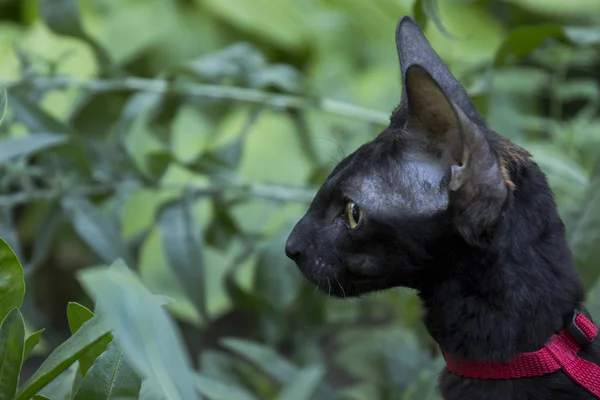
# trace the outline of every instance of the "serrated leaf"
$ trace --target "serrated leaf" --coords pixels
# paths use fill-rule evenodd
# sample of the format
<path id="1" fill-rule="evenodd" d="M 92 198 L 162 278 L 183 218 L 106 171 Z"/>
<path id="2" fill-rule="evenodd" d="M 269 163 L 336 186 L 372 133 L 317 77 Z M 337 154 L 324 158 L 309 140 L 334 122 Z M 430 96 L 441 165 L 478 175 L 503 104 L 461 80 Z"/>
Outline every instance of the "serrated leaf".
<path id="1" fill-rule="evenodd" d="M 196 377 L 196 386 L 201 393 L 211 400 L 256 400 L 256 397 L 246 390 L 228 383 L 224 383 L 199 373 Z"/>
<path id="2" fill-rule="evenodd" d="M 94 317 L 94 313 L 84 306 L 78 303 L 70 302 L 67 307 L 67 314 L 69 326 L 72 334 L 78 331 L 83 324 Z M 107 337 L 100 341 L 79 357 L 79 364 L 83 377 L 85 375 L 95 362 L 98 356 L 99 356 L 106 350 L 113 338 L 112 335 L 108 335 Z"/>
<path id="3" fill-rule="evenodd" d="M 37 346 L 45 329 L 41 329 L 41 330 L 35 332 L 31 334 L 26 338 L 24 346 L 23 362 L 25 362 L 33 349 Z"/>
<path id="4" fill-rule="evenodd" d="M 122 239 L 119 229 L 118 222 L 114 216 L 102 212 L 86 199 L 77 197 L 67 197 L 62 200 L 63 209 L 70 214 L 73 226 L 76 231 L 80 236 L 95 252 L 99 257 L 107 263 L 111 263 L 118 259 L 122 258 L 130 261 L 132 258 L 126 245 Z"/>
<path id="5" fill-rule="evenodd" d="M 136 374 L 123 357 L 123 352 L 113 340 L 105 352 L 101 354 L 85 376 L 74 399 L 75 400 L 137 400 L 141 389 L 141 380 Z"/>
<path id="6" fill-rule="evenodd" d="M 4 164 L 18 157 L 29 157 L 39 152 L 66 142 L 69 138 L 64 135 L 60 135 L 49 133 L 35 133 L 28 136 L 4 139 L 0 141 L 0 164 Z"/>
<path id="7" fill-rule="evenodd" d="M 25 287 L 23 269 L 17 257 L 8 244 L 4 240 L 0 238 L 0 321 L 4 319 L 9 312 L 14 308 L 20 307 L 23 301 L 25 291 Z"/>
<path id="8" fill-rule="evenodd" d="M 117 261 L 109 268 L 93 268 L 81 271 L 78 278 L 88 293 L 96 299 L 96 306 L 102 316 L 114 330 L 114 335 L 129 362 L 139 375 L 149 382 L 155 392 L 163 395 L 168 400 L 193 400 L 198 398 L 195 390 L 190 362 L 187 353 L 173 321 L 167 313 L 159 304 L 159 299 L 148 291 L 134 274 L 121 261 Z"/>
<path id="9" fill-rule="evenodd" d="M 160 212 L 159 221 L 163 246 L 169 265 L 191 301 L 202 316 L 207 319 L 207 314 L 205 298 L 205 271 L 204 258 L 202 249 L 204 245 L 199 226 L 194 217 L 189 200 L 185 199 L 165 205 Z"/>
<path id="10" fill-rule="evenodd" d="M 103 321 L 96 317 L 87 322 L 73 335 L 54 350 L 46 359 L 34 374 L 20 390 L 14 400 L 27 400 L 37 393 L 55 378 L 65 371 L 83 354 L 96 344 L 101 341 L 110 334 L 108 329 Z"/>
<path id="11" fill-rule="evenodd" d="M 298 372 L 294 380 L 284 387 L 278 397 L 278 400 L 311 400 L 313 397 L 320 383 L 323 379 L 325 374 L 324 368 L 320 366 L 306 368 Z"/>
<path id="12" fill-rule="evenodd" d="M 20 372 L 23 359 L 23 354 L 25 330 L 23 318 L 20 312 L 17 308 L 13 308 L 7 315 L 0 327 L 0 400 L 12 400 L 17 390 Z"/>

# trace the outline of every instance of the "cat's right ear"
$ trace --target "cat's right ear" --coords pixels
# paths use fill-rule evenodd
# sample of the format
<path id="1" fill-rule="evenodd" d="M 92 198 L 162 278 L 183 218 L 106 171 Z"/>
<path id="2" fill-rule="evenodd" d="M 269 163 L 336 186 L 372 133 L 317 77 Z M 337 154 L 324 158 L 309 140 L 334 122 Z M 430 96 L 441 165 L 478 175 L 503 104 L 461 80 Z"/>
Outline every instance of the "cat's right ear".
<path id="1" fill-rule="evenodd" d="M 425 144 L 425 148 L 449 174 L 448 191 L 450 206 L 456 228 L 468 242 L 475 244 L 479 242 L 482 234 L 491 228 L 500 215 L 507 196 L 508 190 L 496 156 L 484 135 L 485 124 L 470 101 L 465 91 L 431 47 L 420 30 L 413 21 L 402 18 L 398 31 L 398 41 L 404 81 L 403 98 L 399 112 L 403 113 L 404 130 L 407 134 L 417 138 Z"/>

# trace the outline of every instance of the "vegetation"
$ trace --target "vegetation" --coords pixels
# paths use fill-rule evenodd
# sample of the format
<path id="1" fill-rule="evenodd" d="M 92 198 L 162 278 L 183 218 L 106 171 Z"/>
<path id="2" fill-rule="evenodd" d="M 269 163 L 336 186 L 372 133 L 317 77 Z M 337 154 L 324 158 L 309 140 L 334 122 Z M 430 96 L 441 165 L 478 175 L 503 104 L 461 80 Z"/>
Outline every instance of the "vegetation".
<path id="1" fill-rule="evenodd" d="M 314 0 L 310 1 L 234 0 L 2 0 L 0 8 L 0 116 L 0 273 L 0 399 L 134 399 L 181 400 L 438 399 L 434 383 L 443 360 L 420 324 L 418 299 L 410 291 L 399 289 L 354 300 L 334 300 L 314 291 L 283 253 L 283 243 L 320 184 L 337 161 L 384 128 L 401 92 L 393 35 L 396 22 L 404 13 L 413 15 L 496 131 L 530 150 L 548 176 L 568 230 L 575 258 L 590 294 L 588 306 L 600 319 L 600 116 L 600 7 L 596 0 L 396 0 Z"/>

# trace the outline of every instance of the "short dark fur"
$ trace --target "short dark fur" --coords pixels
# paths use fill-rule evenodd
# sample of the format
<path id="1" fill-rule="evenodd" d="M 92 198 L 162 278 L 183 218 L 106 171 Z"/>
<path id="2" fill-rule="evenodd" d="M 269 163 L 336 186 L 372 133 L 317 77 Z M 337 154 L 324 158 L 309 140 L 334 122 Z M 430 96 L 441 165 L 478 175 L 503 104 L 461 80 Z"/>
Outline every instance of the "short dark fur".
<path id="1" fill-rule="evenodd" d="M 298 222 L 286 245 L 286 251 L 309 280 L 334 296 L 347 297 L 398 286 L 416 288 L 424 307 L 424 324 L 444 352 L 475 361 L 507 361 L 516 354 L 540 349 L 548 339 L 562 329 L 566 317 L 584 301 L 584 293 L 565 238 L 565 229 L 557 210 L 545 176 L 525 151 L 488 129 L 464 90 L 430 46 L 421 31 L 411 19 L 404 17 L 398 25 L 397 40 L 404 84 L 401 104 L 393 113 L 389 128 L 339 163 L 318 192 L 305 216 Z M 565 400 L 594 398 L 560 372 L 538 378 L 492 381 L 466 379 L 444 371 L 439 382 L 442 393 L 446 400 Z M 358 227 L 352 231 L 343 217 L 345 203 L 349 197 L 365 212 Z M 599 363 L 600 347 L 597 341 L 579 353 L 583 358 Z"/>

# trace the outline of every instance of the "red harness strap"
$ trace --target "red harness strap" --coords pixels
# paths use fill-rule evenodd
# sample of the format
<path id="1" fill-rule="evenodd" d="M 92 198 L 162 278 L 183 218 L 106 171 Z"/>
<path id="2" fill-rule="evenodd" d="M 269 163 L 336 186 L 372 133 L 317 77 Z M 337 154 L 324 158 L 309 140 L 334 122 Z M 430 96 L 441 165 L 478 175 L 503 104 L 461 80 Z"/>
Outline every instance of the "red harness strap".
<path id="1" fill-rule="evenodd" d="M 598 333 L 598 329 L 591 320 L 578 310 L 576 310 L 573 319 L 567 327 L 558 334 L 553 336 L 541 350 L 517 355 L 511 363 L 504 363 L 471 362 L 452 358 L 449 354 L 444 354 L 447 369 L 453 373 L 467 378 L 480 379 L 514 379 L 546 375 L 562 369 L 572 380 L 600 399 L 600 366 L 580 358 L 577 353 L 586 345 L 592 342 Z"/>

